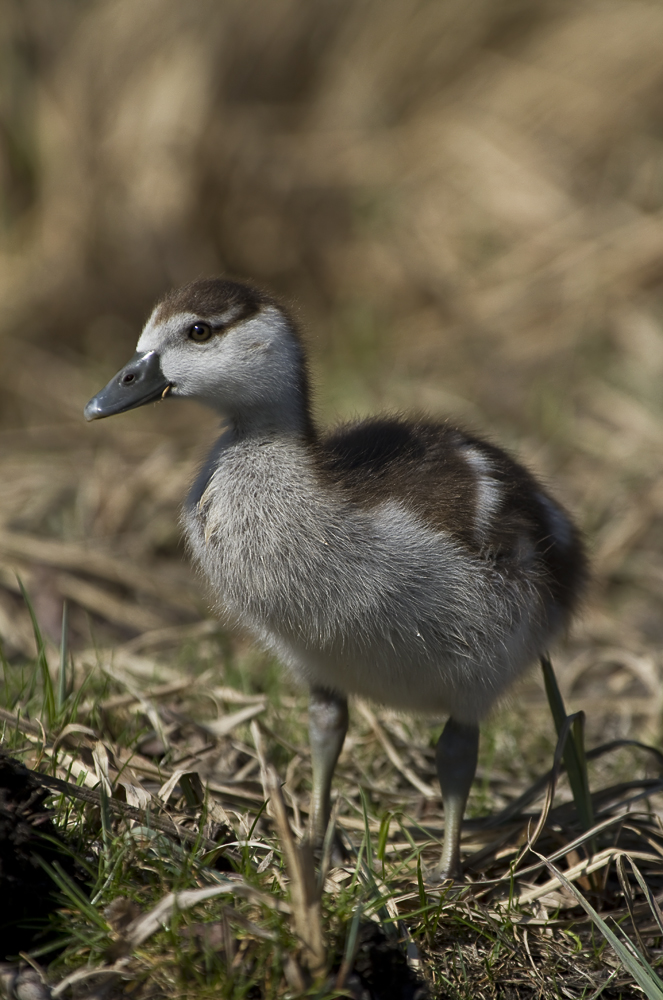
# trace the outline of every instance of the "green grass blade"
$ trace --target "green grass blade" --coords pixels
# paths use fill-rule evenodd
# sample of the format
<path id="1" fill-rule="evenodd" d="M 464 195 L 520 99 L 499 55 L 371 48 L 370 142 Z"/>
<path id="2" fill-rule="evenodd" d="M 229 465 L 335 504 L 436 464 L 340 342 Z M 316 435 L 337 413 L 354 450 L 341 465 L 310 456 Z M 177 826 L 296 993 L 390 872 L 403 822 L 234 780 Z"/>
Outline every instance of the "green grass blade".
<path id="1" fill-rule="evenodd" d="M 587 1000 L 599 1000 L 599 998 L 612 983 L 616 977 L 619 971 L 618 967 L 611 974 L 607 980 L 590 996 L 584 999 Z"/>
<path id="2" fill-rule="evenodd" d="M 336 980 L 336 988 L 343 989 L 345 985 L 345 981 L 353 965 L 357 949 L 359 928 L 363 910 L 360 902 L 355 909 L 348 930 L 342 962 Z"/>
<path id="3" fill-rule="evenodd" d="M 366 796 L 363 788 L 360 789 L 363 817 L 365 841 L 365 849 L 366 863 L 369 869 L 373 870 L 373 854 L 372 843 L 368 813 L 368 806 Z"/>
<path id="4" fill-rule="evenodd" d="M 47 661 L 44 642 L 32 604 L 21 579 L 17 576 L 19 587 L 30 616 L 38 653 L 37 658 L 37 665 L 42 677 L 43 689 L 43 709 L 49 728 L 53 723 L 56 716 L 56 705 L 54 688 Z"/>
<path id="5" fill-rule="evenodd" d="M 656 922 L 663 935 L 663 913 L 656 898 L 649 887 L 646 883 L 638 867 L 630 856 L 626 855 L 636 878 L 646 898 Z"/>
<path id="6" fill-rule="evenodd" d="M 382 876 L 384 879 L 385 873 L 385 864 L 386 848 L 389 832 L 391 820 L 394 814 L 390 812 L 385 812 L 381 819 L 376 852 L 376 855 L 382 866 Z"/>
<path id="7" fill-rule="evenodd" d="M 593 808 L 591 800 L 585 750 L 584 732 L 585 716 L 583 711 L 576 713 L 572 728 L 572 736 L 579 767 L 579 782 L 581 789 L 581 800 L 586 811 L 586 829 L 591 828 L 594 824 Z"/>
<path id="8" fill-rule="evenodd" d="M 112 821 L 109 803 L 109 797 L 101 781 L 98 788 L 100 799 L 100 815 L 102 828 L 103 856 L 104 867 L 107 869 L 110 864 L 110 860 L 112 851 Z"/>
<path id="9" fill-rule="evenodd" d="M 365 848 L 365 840 L 362 840 L 357 856 L 355 867 L 349 889 L 351 894 L 354 890 L 359 879 L 362 868 L 363 856 Z"/>
<path id="10" fill-rule="evenodd" d="M 564 750 L 564 760 L 579 820 L 584 830 L 590 829 L 594 824 L 593 810 L 589 788 L 586 759 L 584 749 L 584 727 L 582 714 L 578 712 L 578 719 L 574 721 L 571 738 L 567 738 Z M 556 730 L 559 737 L 568 717 L 551 662 L 547 655 L 542 655 L 541 662 L 547 697 Z"/>
<path id="11" fill-rule="evenodd" d="M 663 1000 L 663 984 L 646 959 L 630 941 L 628 947 L 623 943 L 580 892 L 574 884 L 564 877 L 562 873 L 543 856 L 539 855 L 549 870 L 576 899 L 610 945 L 617 956 L 636 982 L 642 989 L 649 1000 Z"/>
<path id="12" fill-rule="evenodd" d="M 388 838 L 390 823 L 393 816 L 392 812 L 385 812 L 381 819 L 376 854 L 379 860 L 384 862 L 386 851 L 386 846 Z"/>
<path id="13" fill-rule="evenodd" d="M 58 713 L 60 713 L 66 700 L 67 692 L 67 672 L 68 650 L 68 603 L 65 598 L 63 602 L 60 653 L 60 657 L 58 681 L 57 696 L 57 707 Z"/>
<path id="14" fill-rule="evenodd" d="M 73 904 L 75 908 L 83 914 L 94 924 L 105 931 L 109 929 L 105 919 L 89 901 L 79 888 L 56 861 L 52 865 L 35 853 L 36 860 L 47 873 L 66 898 Z"/>

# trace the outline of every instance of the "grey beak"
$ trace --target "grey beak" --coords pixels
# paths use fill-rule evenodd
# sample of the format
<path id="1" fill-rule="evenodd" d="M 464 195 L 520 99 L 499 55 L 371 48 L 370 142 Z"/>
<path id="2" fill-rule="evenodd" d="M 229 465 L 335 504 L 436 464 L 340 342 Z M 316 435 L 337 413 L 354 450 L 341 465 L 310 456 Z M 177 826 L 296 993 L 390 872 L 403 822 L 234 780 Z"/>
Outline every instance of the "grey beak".
<path id="1" fill-rule="evenodd" d="M 89 421 L 121 413 L 161 398 L 170 386 L 161 369 L 159 353 L 153 351 L 143 353 L 137 352 L 129 363 L 124 367 L 109 381 L 107 385 L 88 402 L 84 410 L 85 419 Z"/>

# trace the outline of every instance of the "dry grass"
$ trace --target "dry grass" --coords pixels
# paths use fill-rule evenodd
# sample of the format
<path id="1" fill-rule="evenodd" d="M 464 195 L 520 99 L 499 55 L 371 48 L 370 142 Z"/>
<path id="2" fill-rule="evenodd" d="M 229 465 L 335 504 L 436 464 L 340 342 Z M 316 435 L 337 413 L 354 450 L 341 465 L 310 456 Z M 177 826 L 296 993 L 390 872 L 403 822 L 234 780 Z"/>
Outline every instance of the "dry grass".
<path id="1" fill-rule="evenodd" d="M 42 974 L 55 999 L 76 986 L 77 995 L 94 995 L 104 982 L 113 996 L 205 996 L 221 989 L 223 996 L 339 995 L 412 996 L 417 977 L 435 997 L 618 997 L 635 995 L 633 980 L 583 913 L 572 885 L 655 967 L 663 959 L 660 902 L 663 897 L 662 754 L 641 744 L 613 741 L 593 749 L 589 755 L 594 826 L 584 831 L 560 775 L 562 743 L 558 744 L 552 771 L 529 782 L 524 761 L 503 744 L 512 735 L 503 719 L 489 730 L 461 842 L 468 882 L 458 891 L 428 889 L 423 878 L 439 852 L 443 816 L 434 784 L 434 748 L 428 734 L 391 712 L 358 705 L 338 770 L 336 822 L 352 857 L 349 866 L 316 873 L 311 856 L 297 844 L 308 814 L 310 767 L 304 736 L 305 698 L 273 682 L 273 663 L 243 663 L 239 674 L 230 650 L 219 636 L 202 639 L 191 629 L 187 672 L 118 645 L 111 658 L 93 649 L 65 657 L 65 682 L 58 694 L 59 666 L 5 665 L 4 745 L 41 772 L 54 797 L 58 824 L 84 871 L 85 895 L 55 870 L 62 906 L 50 920 L 61 952 Z M 403 988 L 391 993 L 379 981 L 379 971 L 397 956 Z M 530 760 L 553 745 L 544 735 L 538 748 L 531 736 L 518 741 Z M 55 949 L 36 940 L 31 949 L 33 964 L 48 963 Z M 216 639 L 214 671 L 207 666 L 212 640 Z M 535 711 L 544 730 L 546 717 L 540 704 Z"/>
<path id="2" fill-rule="evenodd" d="M 621 739 L 660 742 L 662 701 L 663 497 L 663 303 L 660 275 L 663 258 L 662 9 L 656 2 L 461 2 L 267 3 L 98 0 L 89 4 L 4 0 L 0 4 L 0 368 L 0 633 L 8 665 L 3 704 L 44 724 L 45 733 L 5 727 L 6 741 L 29 762 L 99 782 L 92 750 L 105 745 L 111 785 L 131 755 L 130 803 L 197 831 L 195 792 L 175 777 L 183 768 L 198 773 L 225 819 L 203 820 L 204 834 L 244 841 L 264 798 L 257 752 L 249 729 L 253 710 L 268 759 L 285 779 L 285 804 L 296 836 L 306 818 L 308 773 L 303 698 L 239 638 L 225 636 L 209 617 L 206 594 L 184 560 L 177 528 L 178 504 L 214 429 L 194 406 L 167 404 L 90 427 L 82 425 L 82 404 L 132 352 L 138 326 L 156 295 L 169 285 L 221 269 L 257 280 L 291 300 L 310 329 L 322 418 L 385 407 L 451 413 L 509 445 L 549 482 L 581 519 L 592 549 L 594 581 L 582 618 L 554 662 L 567 709 L 585 711 L 588 748 Z M 546 788 L 511 816 L 508 807 L 552 766 L 556 735 L 536 671 L 488 725 L 464 839 L 475 880 L 464 895 L 438 901 L 419 894 L 417 858 L 427 864 L 441 822 L 427 726 L 359 705 L 339 771 L 339 825 L 374 863 L 328 880 L 321 902 L 327 966 L 352 975 L 352 915 L 357 908 L 416 940 L 420 972 L 439 996 L 593 996 L 614 961 L 569 890 L 525 853 L 512 879 L 510 867 L 541 813 Z M 603 915 L 629 912 L 616 858 L 620 847 L 632 854 L 655 895 L 660 895 L 660 766 L 652 754 L 622 745 L 589 761 L 597 819 L 608 823 L 593 845 L 567 846 L 580 835 L 563 778 L 536 847 L 568 871 Z M 265 996 L 303 985 L 307 962 L 284 957 L 295 947 L 294 924 L 247 896 L 206 902 L 121 958 L 128 981 L 168 993 L 211 990 L 239 968 L 260 969 Z M 209 885 L 204 848 L 164 841 L 155 853 L 139 833 L 124 857 L 158 872 L 137 901 L 144 911 L 172 892 Z M 46 713 L 41 679 L 29 690 L 37 649 L 16 573 L 32 599 L 55 677 L 63 598 L 70 605 L 69 642 L 75 666 L 67 716 Z M 286 906 L 287 873 L 271 819 L 262 814 L 254 832 L 264 847 L 241 848 L 240 877 Z M 64 806 L 59 814 L 102 868 L 104 830 L 94 805 Z M 91 945 L 82 912 L 78 949 L 70 943 L 53 976 L 102 960 L 109 941 L 122 937 L 111 920 Z M 661 935 L 626 863 L 641 948 L 657 961 Z M 104 835 L 123 845 L 133 820 L 116 813 Z M 209 983 L 186 987 L 178 969 L 201 970 L 208 954 Z M 602 996 L 636 996 L 620 968 Z M 356 946 L 366 965 L 373 947 L 358 924 Z M 180 880 L 163 860 L 171 850 L 188 874 Z M 55 744 L 66 723 L 87 726 L 87 735 L 71 731 Z M 122 892 L 105 888 L 95 912 Z M 176 781 L 164 806 L 156 801 L 170 778 Z M 220 946 L 203 944 L 206 921 Z M 587 874 L 585 853 L 601 861 Z"/>

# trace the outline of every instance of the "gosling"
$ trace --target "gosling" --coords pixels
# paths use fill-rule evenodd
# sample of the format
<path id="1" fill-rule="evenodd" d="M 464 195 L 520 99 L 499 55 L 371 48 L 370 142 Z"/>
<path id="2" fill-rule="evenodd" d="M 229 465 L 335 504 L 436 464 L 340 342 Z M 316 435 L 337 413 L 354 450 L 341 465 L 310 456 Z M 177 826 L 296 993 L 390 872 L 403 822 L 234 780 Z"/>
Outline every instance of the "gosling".
<path id="1" fill-rule="evenodd" d="M 166 397 L 195 398 L 217 412 L 226 426 L 193 484 L 184 505 L 182 523 L 192 555 L 209 579 L 219 610 L 285 664 L 310 689 L 309 720 L 312 768 L 308 839 L 319 848 L 329 822 L 332 778 L 348 726 L 347 695 L 355 694 L 401 710 L 449 717 L 435 750 L 445 814 L 443 850 L 434 878 L 460 878 L 460 828 L 477 761 L 480 723 L 500 696 L 567 626 L 579 600 L 587 571 L 581 537 L 566 512 L 531 474 L 499 448 L 451 424 L 383 416 L 352 423 L 322 435 L 312 419 L 305 350 L 294 322 L 278 303 L 254 287 L 222 279 L 198 280 L 166 295 L 148 318 L 131 361 L 84 407 L 88 421 L 123 412 Z"/>

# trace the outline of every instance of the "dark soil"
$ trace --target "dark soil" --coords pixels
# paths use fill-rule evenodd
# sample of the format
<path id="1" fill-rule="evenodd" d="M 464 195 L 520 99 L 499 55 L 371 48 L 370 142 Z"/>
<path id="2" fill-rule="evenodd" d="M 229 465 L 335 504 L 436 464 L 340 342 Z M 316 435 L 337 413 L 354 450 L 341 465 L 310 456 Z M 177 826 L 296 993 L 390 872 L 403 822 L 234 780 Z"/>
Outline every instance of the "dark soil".
<path id="1" fill-rule="evenodd" d="M 48 915 L 59 906 L 56 885 L 37 859 L 42 859 L 52 865 L 55 860 L 71 877 L 75 877 L 75 867 L 53 822 L 51 811 L 44 807 L 44 801 L 51 793 L 40 784 L 37 776 L 18 761 L 0 751 L 0 959 L 13 958 L 48 938 Z"/>

